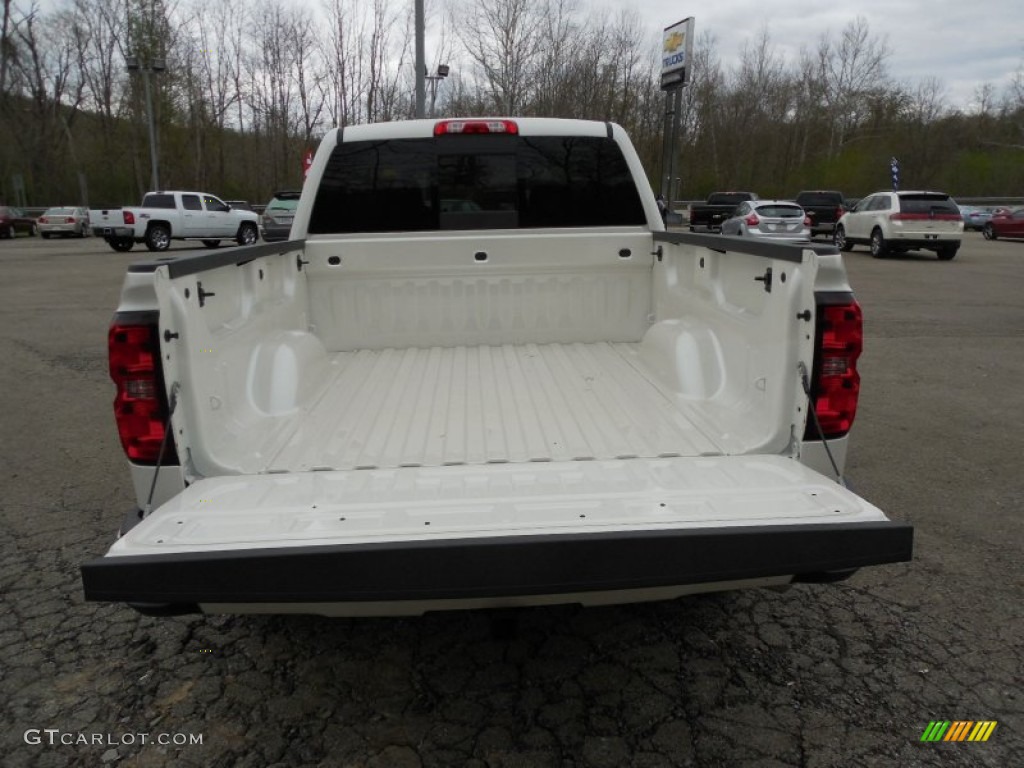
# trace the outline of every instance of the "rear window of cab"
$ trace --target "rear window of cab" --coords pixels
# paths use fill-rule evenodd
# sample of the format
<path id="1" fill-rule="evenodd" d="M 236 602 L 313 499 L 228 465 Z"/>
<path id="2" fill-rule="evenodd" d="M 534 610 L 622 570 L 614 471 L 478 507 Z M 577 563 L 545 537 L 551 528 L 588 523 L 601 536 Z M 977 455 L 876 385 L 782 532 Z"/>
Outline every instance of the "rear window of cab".
<path id="1" fill-rule="evenodd" d="M 145 195 L 142 203 L 142 207 L 151 208 L 157 208 L 174 209 L 176 206 L 173 194 L 159 193 L 151 193 Z"/>
<path id="2" fill-rule="evenodd" d="M 960 210 L 949 196 L 944 194 L 912 193 L 899 195 L 900 207 L 900 212 L 916 214 L 954 214 L 960 217 Z"/>
<path id="3" fill-rule="evenodd" d="M 628 164 L 615 140 L 605 137 L 490 135 L 458 135 L 427 138 L 339 143 L 329 159 L 315 200 L 308 229 L 313 234 L 448 230 L 589 227 L 646 224 L 646 216 Z"/>

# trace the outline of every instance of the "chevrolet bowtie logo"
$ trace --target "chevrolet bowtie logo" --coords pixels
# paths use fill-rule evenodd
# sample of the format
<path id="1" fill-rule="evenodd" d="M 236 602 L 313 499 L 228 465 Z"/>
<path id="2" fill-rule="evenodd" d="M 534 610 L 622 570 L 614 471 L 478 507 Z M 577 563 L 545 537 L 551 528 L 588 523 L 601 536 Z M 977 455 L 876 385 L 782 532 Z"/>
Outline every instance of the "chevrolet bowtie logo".
<path id="1" fill-rule="evenodd" d="M 684 35 L 680 32 L 675 32 L 665 39 L 664 44 L 664 52 L 671 52 L 676 50 L 681 47 L 684 41 Z"/>

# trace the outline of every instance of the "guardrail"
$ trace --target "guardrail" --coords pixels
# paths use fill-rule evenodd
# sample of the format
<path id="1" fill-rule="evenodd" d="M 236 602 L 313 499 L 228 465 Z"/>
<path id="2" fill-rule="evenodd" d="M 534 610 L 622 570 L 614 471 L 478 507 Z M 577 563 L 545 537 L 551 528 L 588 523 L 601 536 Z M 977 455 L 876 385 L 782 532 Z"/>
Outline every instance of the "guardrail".
<path id="1" fill-rule="evenodd" d="M 45 211 L 52 207 L 85 207 L 91 209 L 106 209 L 113 210 L 125 207 L 133 207 L 131 203 L 126 205 L 110 206 L 93 205 L 93 206 L 60 205 L 46 206 L 42 207 L 38 206 L 12 206 L 19 207 L 30 217 L 37 218 L 42 215 Z M 254 212 L 261 215 L 266 207 L 264 204 L 254 204 L 250 206 Z"/>

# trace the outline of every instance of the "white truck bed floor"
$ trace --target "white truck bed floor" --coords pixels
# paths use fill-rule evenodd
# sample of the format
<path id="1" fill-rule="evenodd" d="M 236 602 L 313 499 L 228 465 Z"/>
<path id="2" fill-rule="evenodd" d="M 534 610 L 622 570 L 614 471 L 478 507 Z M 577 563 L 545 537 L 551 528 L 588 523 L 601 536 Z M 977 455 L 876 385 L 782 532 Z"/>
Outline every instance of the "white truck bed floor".
<path id="1" fill-rule="evenodd" d="M 360 351 L 336 353 L 331 362 L 337 373 L 318 401 L 287 426 L 283 445 L 271 453 L 268 471 L 338 470 L 539 461 L 561 461 L 708 455 L 722 452 L 667 395 L 658 389 L 636 359 L 637 343 L 571 343 Z"/>

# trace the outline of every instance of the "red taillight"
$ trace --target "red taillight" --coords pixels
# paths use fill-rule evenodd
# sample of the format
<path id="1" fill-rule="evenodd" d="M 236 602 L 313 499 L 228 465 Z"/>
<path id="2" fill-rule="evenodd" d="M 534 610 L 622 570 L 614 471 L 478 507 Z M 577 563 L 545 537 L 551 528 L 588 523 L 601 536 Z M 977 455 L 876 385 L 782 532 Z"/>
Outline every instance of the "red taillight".
<path id="1" fill-rule="evenodd" d="M 825 438 L 836 438 L 847 434 L 855 418 L 859 394 L 860 378 L 855 365 L 863 349 L 862 312 L 855 300 L 847 304 L 818 306 L 817 348 L 811 392 L 815 410 Z M 805 435 L 809 439 L 819 438 L 809 418 Z"/>
<path id="2" fill-rule="evenodd" d="M 840 219 L 844 215 L 846 211 L 842 205 L 841 205 L 836 208 L 835 216 L 836 214 L 836 220 Z"/>
<path id="3" fill-rule="evenodd" d="M 108 346 L 110 375 L 117 388 L 114 404 L 115 417 L 122 445 L 129 459 L 138 463 L 153 463 L 157 461 L 164 436 L 168 407 L 162 385 L 159 357 L 158 327 L 155 323 L 139 324 L 120 324 L 115 320 L 108 333 Z M 170 441 L 164 455 L 164 464 L 177 464 L 174 442 Z"/>
<path id="4" fill-rule="evenodd" d="M 76 220 L 72 217 L 66 217 L 65 222 L 68 224 L 74 224 Z"/>
<path id="5" fill-rule="evenodd" d="M 760 222 L 760 220 L 756 213 L 751 213 L 744 219 L 745 223 L 749 226 L 757 226 Z"/>
<path id="6" fill-rule="evenodd" d="M 509 120 L 445 120 L 435 123 L 434 130 L 434 136 L 465 134 L 505 134 L 518 135 L 518 126 L 516 122 Z"/>
<path id="7" fill-rule="evenodd" d="M 123 212 L 123 216 L 124 224 L 129 225 L 135 225 L 135 219 L 134 215 L 131 211 L 125 210 Z"/>
<path id="8" fill-rule="evenodd" d="M 805 215 L 803 222 L 803 226 L 808 227 L 810 227 L 812 224 L 810 216 Z"/>

